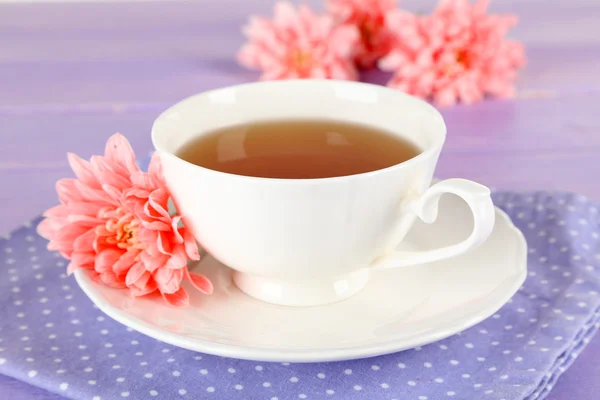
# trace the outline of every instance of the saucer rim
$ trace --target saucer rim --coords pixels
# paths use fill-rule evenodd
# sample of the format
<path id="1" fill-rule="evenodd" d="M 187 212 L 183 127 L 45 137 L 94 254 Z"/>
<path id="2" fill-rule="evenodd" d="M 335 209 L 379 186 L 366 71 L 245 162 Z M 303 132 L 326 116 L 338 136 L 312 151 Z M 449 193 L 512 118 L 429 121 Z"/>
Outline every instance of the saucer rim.
<path id="1" fill-rule="evenodd" d="M 410 338 L 404 338 L 383 342 L 352 347 L 313 350 L 309 349 L 283 349 L 259 348 L 212 342 L 205 340 L 186 337 L 160 328 L 131 316 L 127 313 L 105 301 L 100 293 L 95 290 L 96 283 L 91 280 L 86 271 L 79 269 L 74 274 L 77 283 L 83 291 L 100 310 L 112 319 L 145 335 L 171 345 L 202 353 L 231 358 L 267 362 L 291 362 L 298 363 L 339 361 L 366 358 L 393 353 L 432 343 L 446 338 L 473 326 L 488 318 L 499 310 L 518 290 L 525 281 L 527 274 L 527 244 L 524 235 L 514 224 L 510 218 L 503 210 L 496 207 L 496 225 L 500 216 L 507 228 L 515 234 L 515 238 L 519 243 L 515 261 L 522 267 L 510 287 L 506 289 L 502 296 L 495 298 L 486 297 L 478 311 L 472 311 L 466 316 L 460 316 L 442 330 L 436 330 Z"/>

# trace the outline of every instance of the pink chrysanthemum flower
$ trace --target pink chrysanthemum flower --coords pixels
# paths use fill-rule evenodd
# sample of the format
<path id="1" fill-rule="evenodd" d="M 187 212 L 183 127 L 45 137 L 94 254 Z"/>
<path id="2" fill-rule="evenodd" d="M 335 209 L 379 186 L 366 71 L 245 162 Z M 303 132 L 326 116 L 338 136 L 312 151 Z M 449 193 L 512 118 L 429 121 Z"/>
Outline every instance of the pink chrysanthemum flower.
<path id="1" fill-rule="evenodd" d="M 49 240 L 48 249 L 57 251 L 70 261 L 68 272 L 81 268 L 91 271 L 93 279 L 115 288 L 128 288 L 132 296 L 141 296 L 158 291 L 167 303 L 177 306 L 188 305 L 189 298 L 181 283 L 184 278 L 202 292 L 208 294 L 212 292 L 212 284 L 205 276 L 189 273 L 186 264 L 187 260 L 199 260 L 199 254 L 194 239 L 184 227 L 179 227 L 180 216 L 171 216 L 168 211 L 169 193 L 164 182 L 158 155 L 153 157 L 147 173 L 141 171 L 135 163 L 134 153 L 125 137 L 117 133 L 108 140 L 104 156 L 94 156 L 89 163 L 73 154 L 68 155 L 69 163 L 78 178 L 58 180 L 56 187 L 61 204 L 44 212 L 45 219 L 38 226 L 38 233 Z"/>
<path id="2" fill-rule="evenodd" d="M 431 16 L 418 16 L 400 11 L 390 14 L 387 19 L 387 23 L 395 36 L 395 44 L 390 53 L 378 62 L 381 69 L 395 72 L 388 85 L 420 97 L 433 100 L 437 104 L 443 106 L 451 105 L 459 101 L 470 103 L 482 100 L 485 96 L 500 97 L 512 97 L 515 92 L 514 83 L 517 77 L 517 72 L 525 63 L 524 49 L 521 43 L 505 39 L 508 30 L 517 22 L 517 17 L 510 15 L 486 15 L 488 1 L 484 0 L 471 4 L 466 0 L 442 0 Z"/>
<path id="3" fill-rule="evenodd" d="M 358 66 L 365 69 L 373 67 L 379 58 L 387 54 L 391 48 L 393 43 L 393 39 L 390 31 L 385 23 L 385 19 L 386 15 L 396 8 L 396 0 L 327 0 L 327 8 L 329 12 L 334 18 L 337 23 L 355 25 L 360 34 L 360 40 L 355 49 L 355 61 Z"/>
<path id="4" fill-rule="evenodd" d="M 275 5 L 274 19 L 270 20 L 262 17 L 251 17 L 249 24 L 245 27 L 244 32 L 249 40 L 238 53 L 238 61 L 247 68 L 262 70 L 261 80 L 268 80 L 308 78 L 319 78 L 355 80 L 357 76 L 352 60 L 352 51 L 358 40 L 358 32 L 352 25 L 336 26 L 332 18 L 328 16 L 317 15 L 306 6 L 300 6 L 297 11 L 289 2 L 280 2 Z"/>

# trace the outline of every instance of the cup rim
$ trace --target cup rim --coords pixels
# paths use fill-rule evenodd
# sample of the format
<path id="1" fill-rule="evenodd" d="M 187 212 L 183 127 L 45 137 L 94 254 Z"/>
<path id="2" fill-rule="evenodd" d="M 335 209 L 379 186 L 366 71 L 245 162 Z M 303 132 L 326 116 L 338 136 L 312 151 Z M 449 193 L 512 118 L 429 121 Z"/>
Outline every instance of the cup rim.
<path id="1" fill-rule="evenodd" d="M 407 167 L 433 156 L 444 144 L 447 131 L 445 122 L 439 110 L 426 101 L 401 91 L 380 85 L 362 82 L 327 79 L 298 79 L 294 80 L 257 81 L 221 87 L 201 92 L 187 97 L 170 106 L 158 115 L 153 124 L 151 131 L 151 141 L 160 158 L 166 156 L 192 167 L 228 178 L 252 181 L 272 182 L 277 184 L 290 183 L 316 183 L 365 178 L 385 173 L 393 170 Z M 271 85 L 296 85 L 302 83 L 347 85 L 372 87 L 379 91 L 391 93 L 395 96 L 404 97 L 419 107 L 423 107 L 433 113 L 438 119 L 441 125 L 440 139 L 414 157 L 410 159 L 388 167 L 358 174 L 319 178 L 301 178 L 295 179 L 262 177 L 242 175 L 219 171 L 194 164 L 180 158 L 171 152 L 161 150 L 157 144 L 157 123 L 184 103 L 198 98 L 207 97 L 218 91 L 245 87 Z"/>

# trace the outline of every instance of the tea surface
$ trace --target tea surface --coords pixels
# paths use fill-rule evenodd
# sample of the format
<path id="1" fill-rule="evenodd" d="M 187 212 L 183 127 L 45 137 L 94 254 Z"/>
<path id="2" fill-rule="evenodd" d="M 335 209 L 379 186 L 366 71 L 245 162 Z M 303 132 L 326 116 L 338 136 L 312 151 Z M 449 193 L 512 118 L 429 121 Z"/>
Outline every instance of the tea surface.
<path id="1" fill-rule="evenodd" d="M 191 163 L 214 170 L 239 175 L 270 178 L 301 179 L 336 177 L 363 173 L 385 168 L 404 162 L 418 155 L 420 151 L 415 145 L 395 135 L 371 126 L 328 120 L 289 120 L 258 121 L 248 124 L 227 127 L 204 134 L 184 144 L 177 152 L 177 156 Z"/>

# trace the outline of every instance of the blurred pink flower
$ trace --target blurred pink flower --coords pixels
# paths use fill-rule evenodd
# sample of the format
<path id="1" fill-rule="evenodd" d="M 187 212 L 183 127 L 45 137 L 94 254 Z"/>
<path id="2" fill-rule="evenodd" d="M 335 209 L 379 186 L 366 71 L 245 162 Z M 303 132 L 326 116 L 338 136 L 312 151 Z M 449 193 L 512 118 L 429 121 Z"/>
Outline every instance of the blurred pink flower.
<path id="1" fill-rule="evenodd" d="M 158 291 L 167 303 L 177 306 L 188 305 L 189 298 L 181 283 L 184 278 L 202 292 L 208 294 L 212 292 L 212 283 L 202 275 L 190 274 L 186 264 L 187 260 L 199 260 L 196 242 L 184 227 L 177 227 L 181 216 L 170 216 L 168 210 L 169 194 L 162 176 L 160 161 L 156 155 L 152 159 L 147 173 L 140 170 L 135 163 L 135 156 L 126 138 L 117 133 L 108 140 L 104 156 L 92 156 L 90 163 L 72 154 L 68 155 L 69 162 L 77 178 L 58 180 L 56 187 L 61 204 L 44 212 L 45 219 L 38 226 L 38 233 L 49 240 L 48 249 L 57 251 L 71 261 L 68 267 L 69 274 L 78 268 L 89 270 L 95 280 L 115 288 L 127 288 L 133 296 L 141 296 Z"/>
<path id="2" fill-rule="evenodd" d="M 391 33 L 385 23 L 385 15 L 396 8 L 396 0 L 327 0 L 327 8 L 329 12 L 334 18 L 337 23 L 355 25 L 360 34 L 360 40 L 355 49 L 355 61 L 358 66 L 362 68 L 372 68 L 378 59 L 387 54 L 391 47 L 393 42 Z"/>
<path id="3" fill-rule="evenodd" d="M 238 59 L 243 66 L 263 71 L 261 80 L 309 78 L 319 78 L 355 80 L 357 76 L 352 60 L 353 48 L 358 41 L 359 34 L 354 26 L 336 26 L 330 16 L 317 15 L 306 6 L 302 5 L 297 10 L 288 2 L 278 2 L 275 6 L 273 20 L 255 16 L 250 18 L 249 24 L 243 30 L 249 41 L 239 50 Z"/>
<path id="4" fill-rule="evenodd" d="M 442 107 L 461 101 L 468 104 L 482 100 L 485 96 L 502 97 L 511 97 L 515 94 L 514 82 L 517 77 L 517 70 L 525 64 L 524 47 L 518 42 L 505 39 L 509 29 L 517 23 L 517 17 L 512 15 L 486 15 L 488 1 L 482 0 L 471 5 L 467 0 L 442 0 L 431 16 L 420 16 L 400 11 L 396 11 L 388 16 L 387 23 L 395 36 L 395 43 L 391 52 L 378 62 L 381 69 L 395 72 L 388 85 L 414 95 L 431 100 Z"/>

